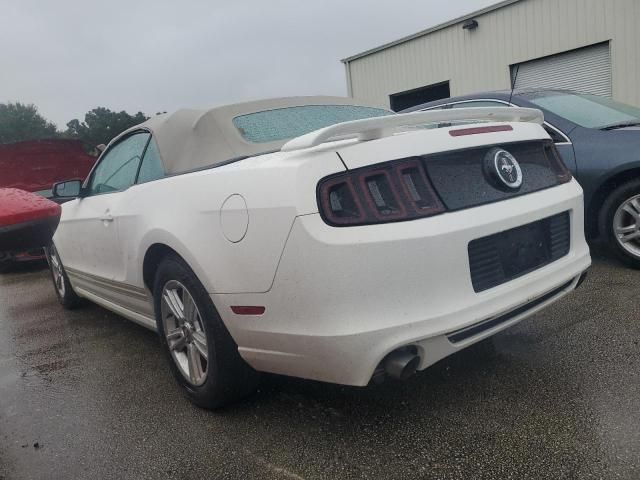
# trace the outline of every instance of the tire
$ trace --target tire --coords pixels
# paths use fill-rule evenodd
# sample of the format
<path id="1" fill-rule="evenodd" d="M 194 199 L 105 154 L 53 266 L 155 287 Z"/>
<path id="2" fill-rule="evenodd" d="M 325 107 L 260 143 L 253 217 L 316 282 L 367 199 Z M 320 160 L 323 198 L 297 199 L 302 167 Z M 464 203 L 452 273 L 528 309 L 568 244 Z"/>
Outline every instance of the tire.
<path id="1" fill-rule="evenodd" d="M 636 179 L 621 185 L 611 192 L 604 203 L 600 213 L 599 226 L 600 232 L 609 250 L 628 266 L 640 270 L 640 179 Z M 627 241 L 620 240 L 620 235 L 624 235 Z"/>
<path id="2" fill-rule="evenodd" d="M 189 399 L 198 406 L 209 409 L 215 409 L 234 402 L 254 392 L 258 384 L 259 374 L 248 365 L 240 356 L 237 345 L 226 328 L 205 288 L 185 262 L 177 256 L 168 256 L 160 264 L 154 280 L 154 308 L 160 341 L 168 361 L 173 375 Z"/>
<path id="3" fill-rule="evenodd" d="M 82 304 L 82 300 L 75 292 L 72 287 L 57 251 L 53 244 L 45 248 L 45 252 L 51 275 L 56 295 L 60 304 L 66 309 L 71 310 L 77 308 Z"/>

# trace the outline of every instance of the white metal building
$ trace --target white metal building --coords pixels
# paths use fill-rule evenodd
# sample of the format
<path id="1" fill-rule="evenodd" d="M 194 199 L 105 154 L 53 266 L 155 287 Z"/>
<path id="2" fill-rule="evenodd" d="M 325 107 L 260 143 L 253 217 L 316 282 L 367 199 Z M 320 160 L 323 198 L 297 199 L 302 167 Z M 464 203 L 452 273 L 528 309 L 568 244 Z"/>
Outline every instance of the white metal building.
<path id="1" fill-rule="evenodd" d="M 609 96 L 620 101 L 640 106 L 640 0 L 506 0 L 474 13 L 401 39 L 344 59 L 349 95 L 375 104 L 387 106 L 397 110 L 428 101 L 482 91 L 509 89 L 514 81 L 516 87 L 540 87 L 563 88 Z"/>

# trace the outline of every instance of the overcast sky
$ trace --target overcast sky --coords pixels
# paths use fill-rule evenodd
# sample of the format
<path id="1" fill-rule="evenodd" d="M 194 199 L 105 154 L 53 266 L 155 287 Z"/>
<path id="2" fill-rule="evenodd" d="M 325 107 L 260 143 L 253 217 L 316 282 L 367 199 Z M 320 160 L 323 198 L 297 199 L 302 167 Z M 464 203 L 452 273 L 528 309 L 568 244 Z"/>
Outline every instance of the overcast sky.
<path id="1" fill-rule="evenodd" d="M 98 106 L 149 114 L 186 107 L 201 108 L 266 97 L 315 94 L 346 95 L 345 72 L 340 59 L 490 5 L 497 0 L 388 0 L 383 2 L 372 0 L 209 0 L 164 1 L 160 0 L 57 1 L 43 0 L 0 0 L 0 102 L 17 101 L 36 104 L 42 114 L 62 128 L 72 118 L 83 118 L 87 111 Z"/>

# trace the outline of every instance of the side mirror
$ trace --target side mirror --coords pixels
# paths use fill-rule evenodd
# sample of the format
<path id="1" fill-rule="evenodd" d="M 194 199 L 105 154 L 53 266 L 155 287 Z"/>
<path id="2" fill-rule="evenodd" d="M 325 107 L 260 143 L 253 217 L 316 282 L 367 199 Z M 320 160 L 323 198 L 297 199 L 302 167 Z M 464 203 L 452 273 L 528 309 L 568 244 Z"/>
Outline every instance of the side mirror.
<path id="1" fill-rule="evenodd" d="M 81 196 L 82 190 L 82 180 L 68 180 L 70 181 L 59 182 L 54 184 L 52 189 L 52 193 L 54 198 L 68 198 L 66 199 L 75 198 Z"/>

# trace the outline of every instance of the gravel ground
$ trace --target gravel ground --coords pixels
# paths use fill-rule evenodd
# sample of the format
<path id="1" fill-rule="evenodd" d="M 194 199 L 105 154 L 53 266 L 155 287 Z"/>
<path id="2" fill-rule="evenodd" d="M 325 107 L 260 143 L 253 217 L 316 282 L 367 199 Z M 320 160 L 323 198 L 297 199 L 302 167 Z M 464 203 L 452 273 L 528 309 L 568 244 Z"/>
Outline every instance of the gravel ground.
<path id="1" fill-rule="evenodd" d="M 627 269 L 596 252 L 590 276 L 581 289 L 550 308 L 493 338 L 443 361 L 403 383 L 389 382 L 377 387 L 351 388 L 268 375 L 258 393 L 239 405 L 214 413 L 195 408 L 185 399 L 170 376 L 154 334 L 94 305 L 70 313 L 58 307 L 46 269 L 32 267 L 0 277 L 0 480 L 29 479 L 139 479 L 146 478 L 313 479 L 372 478 L 536 478 L 640 478 L 640 298 L 638 287 L 640 272 Z"/>

